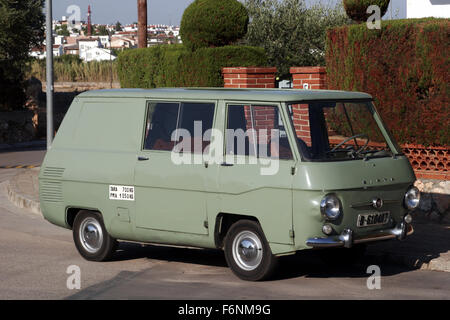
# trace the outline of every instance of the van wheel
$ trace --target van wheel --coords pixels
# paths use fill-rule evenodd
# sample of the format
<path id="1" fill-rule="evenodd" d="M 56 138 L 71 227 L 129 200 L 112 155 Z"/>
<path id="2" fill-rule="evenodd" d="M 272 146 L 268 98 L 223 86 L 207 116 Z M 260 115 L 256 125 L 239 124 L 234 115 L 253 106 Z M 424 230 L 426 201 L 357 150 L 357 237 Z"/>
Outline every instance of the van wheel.
<path id="1" fill-rule="evenodd" d="M 264 280 L 270 277 L 276 267 L 278 259 L 273 255 L 267 241 L 259 224 L 250 220 L 240 220 L 232 225 L 226 236 L 224 249 L 226 260 L 233 273 L 243 280 L 254 281 Z"/>
<path id="2" fill-rule="evenodd" d="M 118 244 L 117 241 L 108 234 L 104 225 L 102 217 L 99 213 L 90 211 L 80 211 L 75 218 L 73 228 L 73 236 L 76 248 L 85 259 L 91 261 L 102 261 L 109 260 L 115 252 Z"/>

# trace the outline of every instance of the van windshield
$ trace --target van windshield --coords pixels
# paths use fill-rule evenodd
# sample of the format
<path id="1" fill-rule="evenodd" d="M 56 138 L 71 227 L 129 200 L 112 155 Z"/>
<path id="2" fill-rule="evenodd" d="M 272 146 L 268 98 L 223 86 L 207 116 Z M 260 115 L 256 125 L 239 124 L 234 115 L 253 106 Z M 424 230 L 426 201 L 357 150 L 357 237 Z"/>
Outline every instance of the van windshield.
<path id="1" fill-rule="evenodd" d="M 371 102 L 340 102 L 314 101 L 316 102 L 288 104 L 289 110 L 296 135 L 299 148 L 304 160 L 315 161 L 328 161 L 351 160 L 378 157 L 393 157 L 393 152 L 389 147 L 386 140 L 373 116 L 374 112 L 371 106 Z"/>

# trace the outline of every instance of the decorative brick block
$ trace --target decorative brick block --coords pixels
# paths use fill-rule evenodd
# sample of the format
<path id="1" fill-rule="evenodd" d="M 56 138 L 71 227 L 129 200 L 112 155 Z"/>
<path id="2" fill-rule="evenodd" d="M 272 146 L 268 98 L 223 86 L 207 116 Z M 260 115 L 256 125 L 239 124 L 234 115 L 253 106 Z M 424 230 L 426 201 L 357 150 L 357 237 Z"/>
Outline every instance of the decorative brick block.
<path id="1" fill-rule="evenodd" d="M 228 68 L 223 68 L 222 72 L 224 79 L 224 88 L 275 88 L 275 77 L 277 70 L 276 68 L 256 67 L 230 67 Z"/>
<path id="2" fill-rule="evenodd" d="M 419 145 L 406 144 L 401 146 L 405 155 L 408 157 L 418 179 L 426 179 L 450 180 L 450 166 L 449 162 L 450 154 L 450 147 L 426 147 Z"/>

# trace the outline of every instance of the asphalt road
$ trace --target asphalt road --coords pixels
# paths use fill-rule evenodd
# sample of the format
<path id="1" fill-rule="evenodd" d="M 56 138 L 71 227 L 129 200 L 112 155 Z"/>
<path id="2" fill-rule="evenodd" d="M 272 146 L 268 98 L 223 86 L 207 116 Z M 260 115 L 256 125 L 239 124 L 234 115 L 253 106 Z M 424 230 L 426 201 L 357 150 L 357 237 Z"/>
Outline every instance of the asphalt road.
<path id="1" fill-rule="evenodd" d="M 381 263 L 374 257 L 366 257 L 355 266 L 328 266 L 321 261 L 315 252 L 309 251 L 281 259 L 280 269 L 275 279 L 271 281 L 254 283 L 242 281 L 235 277 L 226 265 L 223 253 L 219 251 L 121 243 L 115 261 L 100 263 L 88 262 L 81 258 L 73 244 L 71 231 L 51 225 L 39 216 L 16 208 L 6 198 L 4 181 L 22 169 L 0 169 L 0 299 L 226 299 L 431 299 L 450 299 L 450 277 L 448 273 L 431 271 L 412 270 L 401 266 Z M 42 151 L 0 153 L 0 164 L 6 158 L 10 161 L 20 161 L 26 164 L 42 158 Z M 381 270 L 381 289 L 368 290 L 367 285 L 369 275 L 366 268 L 371 265 L 378 265 Z M 67 289 L 67 281 L 70 276 L 67 272 L 68 266 L 78 266 L 80 270 L 81 289 Z"/>

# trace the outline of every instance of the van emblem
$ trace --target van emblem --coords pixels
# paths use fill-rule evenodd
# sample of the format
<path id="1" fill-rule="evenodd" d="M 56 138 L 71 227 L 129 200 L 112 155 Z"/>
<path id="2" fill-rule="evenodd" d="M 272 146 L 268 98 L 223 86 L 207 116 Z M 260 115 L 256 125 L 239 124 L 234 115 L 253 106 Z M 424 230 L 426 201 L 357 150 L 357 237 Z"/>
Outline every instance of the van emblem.
<path id="1" fill-rule="evenodd" d="M 383 205 L 383 200 L 380 198 L 374 198 L 372 201 L 372 206 L 377 209 L 380 209 Z"/>

